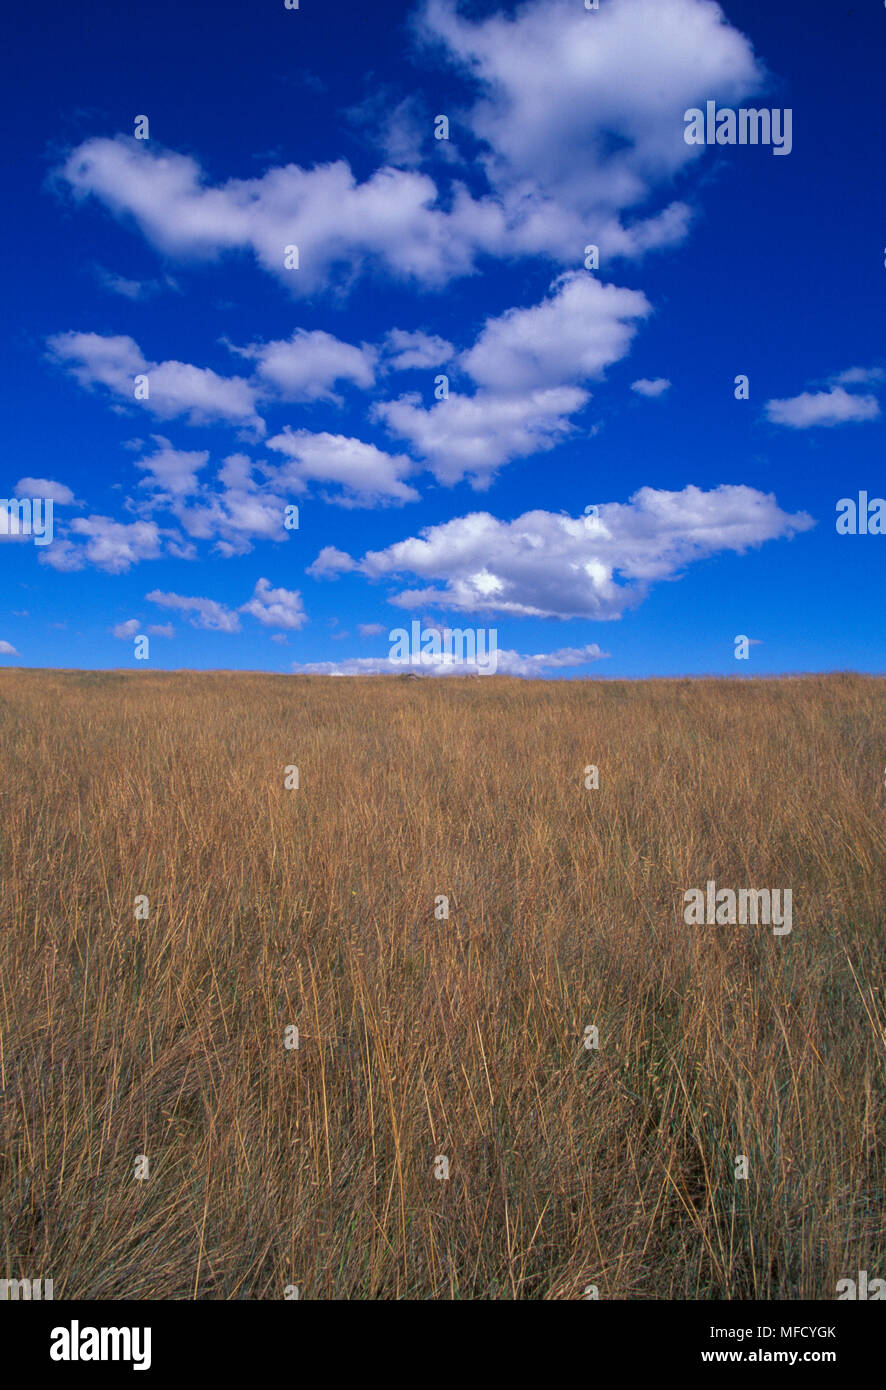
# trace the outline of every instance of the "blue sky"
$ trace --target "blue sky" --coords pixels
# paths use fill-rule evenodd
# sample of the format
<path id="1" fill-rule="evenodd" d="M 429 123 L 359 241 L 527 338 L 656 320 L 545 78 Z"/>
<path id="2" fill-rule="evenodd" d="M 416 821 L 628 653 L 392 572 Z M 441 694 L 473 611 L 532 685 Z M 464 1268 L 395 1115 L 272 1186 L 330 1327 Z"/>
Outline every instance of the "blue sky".
<path id="1" fill-rule="evenodd" d="M 885 222 L 882 172 L 884 7 L 648 0 L 535 0 L 522 5 L 337 1 L 135 8 L 92 2 L 84 12 L 54 1 L 16 17 L 9 76 L 3 237 L 5 496 L 54 498 L 54 539 L 0 538 L 0 661 L 11 666 L 384 670 L 391 630 L 413 622 L 496 630 L 500 671 L 549 677 L 741 674 L 885 668 L 878 595 L 886 537 L 835 533 L 838 499 L 883 492 Z M 792 146 L 686 144 L 684 112 L 711 99 L 722 109 L 792 110 Z M 134 636 L 149 635 L 149 663 L 134 660 Z M 734 660 L 736 635 L 753 638 L 748 661 Z M 284 529 L 285 506 L 299 507 L 299 530 Z M 599 267 L 585 269 L 585 246 L 599 246 Z M 437 116 L 449 119 L 449 140 L 435 139 Z M 738 375 L 748 376 L 748 400 L 734 397 Z M 439 376 L 448 376 L 449 399 L 434 399 Z M 135 377 L 147 378 L 148 399 L 135 399 Z"/>

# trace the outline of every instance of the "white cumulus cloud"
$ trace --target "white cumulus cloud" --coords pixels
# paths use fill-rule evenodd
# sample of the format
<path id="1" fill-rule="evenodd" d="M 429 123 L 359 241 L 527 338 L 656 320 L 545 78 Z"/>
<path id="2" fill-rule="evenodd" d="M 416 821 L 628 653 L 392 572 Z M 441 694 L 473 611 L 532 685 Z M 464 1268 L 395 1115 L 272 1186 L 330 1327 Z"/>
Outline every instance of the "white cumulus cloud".
<path id="1" fill-rule="evenodd" d="M 512 15 L 498 12 L 476 20 L 462 17 L 454 0 L 428 0 L 421 27 L 424 35 L 443 44 L 449 55 L 478 86 L 478 99 L 462 118 L 486 148 L 484 163 L 488 179 L 501 205 L 512 245 L 550 252 L 568 263 L 589 239 L 599 244 L 603 255 L 634 255 L 682 240 L 688 225 L 689 207 L 676 200 L 650 213 L 648 202 L 694 159 L 699 151 L 683 142 L 683 113 L 716 93 L 722 105 L 731 105 L 760 85 L 761 73 L 748 40 L 727 23 L 720 7 L 709 0 L 607 0 L 593 13 L 575 0 L 529 0 Z"/>
<path id="2" fill-rule="evenodd" d="M 439 336 L 427 334 L 421 331 L 409 331 L 393 328 L 386 336 L 385 345 L 388 352 L 387 365 L 393 370 L 425 369 L 445 363 L 455 355 L 455 349 L 451 343 Z"/>
<path id="3" fill-rule="evenodd" d="M 370 505 L 378 503 L 403 503 L 416 500 L 420 494 L 403 479 L 416 468 L 411 459 L 404 455 L 391 455 L 370 444 L 357 439 L 323 432 L 315 433 L 304 429 L 294 430 L 287 426 L 283 431 L 268 440 L 268 447 L 286 456 L 290 462 L 274 472 L 277 484 L 302 492 L 311 481 L 338 485 L 342 491 L 332 499 L 344 505 Z"/>
<path id="4" fill-rule="evenodd" d="M 466 476 L 476 488 L 488 487 L 500 467 L 511 460 L 551 449 L 574 429 L 571 417 L 585 406 L 590 397 L 579 383 L 602 376 L 606 368 L 627 353 L 638 322 L 652 311 L 643 293 L 601 283 L 586 272 L 569 272 L 555 279 L 547 299 L 526 309 L 513 309 L 487 320 L 473 346 L 459 357 L 459 367 L 475 381 L 477 389 L 470 395 L 455 391 L 428 407 L 416 392 L 376 404 L 372 413 L 391 433 L 408 441 L 442 484 L 453 485 Z"/>
<path id="5" fill-rule="evenodd" d="M 293 630 L 302 628 L 307 620 L 300 593 L 282 588 L 273 588 L 267 579 L 261 577 L 256 584 L 253 597 L 240 607 L 240 611 L 249 613 L 264 625 Z"/>
<path id="6" fill-rule="evenodd" d="M 815 427 L 828 427 L 846 423 L 870 421 L 879 417 L 880 407 L 876 397 L 869 395 L 854 395 L 838 385 L 826 391 L 816 392 L 804 392 L 792 398 L 770 400 L 766 403 L 765 410 L 769 421 L 796 429 Z"/>
<path id="7" fill-rule="evenodd" d="M 147 601 L 181 612 L 192 627 L 228 633 L 240 631 L 240 622 L 237 614 L 213 599 L 201 597 L 184 596 L 171 592 L 153 590 L 146 595 Z"/>
<path id="8" fill-rule="evenodd" d="M 23 497 L 40 498 L 53 501 L 54 505 L 73 505 L 76 499 L 73 492 L 65 485 L 57 481 L 43 478 L 24 477 L 20 479 L 13 490 L 15 497 Z"/>
<path id="9" fill-rule="evenodd" d="M 632 382 L 631 390 L 638 394 L 648 398 L 656 398 L 664 394 L 671 387 L 671 382 L 665 378 L 652 379 L 642 378 Z"/>
<path id="10" fill-rule="evenodd" d="M 789 537 L 814 525 L 809 515 L 783 513 L 773 496 L 749 487 L 723 485 L 706 492 L 692 485 L 676 493 L 643 487 L 626 503 L 602 503 L 595 518 L 535 510 L 506 523 L 487 513 L 473 513 L 423 530 L 421 534 L 366 555 L 358 562 L 339 552 L 322 552 L 311 571 L 318 577 L 355 569 L 372 580 L 412 575 L 424 582 L 421 588 L 398 590 L 389 601 L 404 608 L 435 606 L 461 612 L 492 612 L 522 616 L 612 620 L 642 602 L 652 582 L 676 578 L 686 565 L 724 551 L 741 553 L 768 540 Z"/>
<path id="11" fill-rule="evenodd" d="M 85 518 L 77 518 L 70 523 L 70 531 L 85 540 L 79 547 L 67 538 L 57 539 L 40 555 L 40 562 L 62 571 L 81 570 L 87 563 L 111 573 L 122 573 L 141 561 L 159 558 L 163 549 L 163 532 L 153 521 L 138 521 L 131 523 L 121 523 L 107 516 L 93 515 Z"/>
<path id="12" fill-rule="evenodd" d="M 487 321 L 473 347 L 461 356 L 460 364 L 479 386 L 504 394 L 542 389 L 601 377 L 606 367 L 626 356 L 638 322 L 651 312 L 650 304 L 642 292 L 604 284 L 587 272 L 577 271 L 561 275 L 551 287 L 553 293 L 539 304 L 523 309 L 514 308 Z"/>
<path id="13" fill-rule="evenodd" d="M 378 351 L 366 343 L 359 347 L 342 341 L 324 331 L 309 331 L 298 329 L 289 340 L 278 340 L 231 349 L 242 357 L 255 362 L 258 383 L 285 401 L 339 400 L 332 389 L 337 382 L 345 381 L 365 390 L 373 387 Z"/>
<path id="14" fill-rule="evenodd" d="M 219 421 L 247 427 L 257 434 L 264 433 L 264 424 L 255 410 L 256 388 L 243 377 L 222 377 L 212 370 L 173 360 L 156 363 L 148 361 L 132 338 L 124 335 L 104 336 L 94 333 L 67 332 L 52 336 L 48 341 L 50 356 L 66 366 L 79 384 L 89 389 L 102 384 L 117 400 L 143 407 L 162 420 L 185 416 L 190 424 L 197 425 Z M 148 395 L 143 399 L 135 398 L 135 376 L 146 376 Z"/>
<path id="15" fill-rule="evenodd" d="M 712 0 L 609 0 L 593 13 L 575 0 L 529 0 L 512 15 L 498 13 L 474 20 L 460 16 L 454 0 L 429 0 L 419 25 L 423 38 L 441 46 L 475 91 L 474 100 L 454 116 L 480 142 L 481 160 L 463 168 L 484 182 L 474 193 L 452 173 L 461 171 L 454 149 L 435 161 L 435 176 L 390 165 L 419 154 L 403 101 L 397 109 L 393 141 L 389 122 L 378 125 L 387 163 L 360 180 L 345 159 L 306 168 L 293 164 L 272 168 L 260 176 L 213 183 L 195 158 L 124 137 L 88 139 L 70 154 L 59 174 L 77 199 L 96 198 L 116 217 L 133 219 L 144 236 L 166 255 L 208 259 L 246 251 L 297 295 L 312 295 L 336 277 L 350 285 L 360 273 L 376 269 L 423 286 L 440 286 L 475 269 L 479 255 L 546 255 L 564 266 L 576 263 L 591 229 L 603 256 L 635 256 L 682 241 L 690 221 L 688 204 L 672 197 L 673 180 L 704 153 L 683 141 L 683 113 L 715 93 L 722 104 L 734 105 L 761 84 L 761 72 L 750 45 Z M 286 247 L 299 247 L 299 269 L 286 269 Z"/>

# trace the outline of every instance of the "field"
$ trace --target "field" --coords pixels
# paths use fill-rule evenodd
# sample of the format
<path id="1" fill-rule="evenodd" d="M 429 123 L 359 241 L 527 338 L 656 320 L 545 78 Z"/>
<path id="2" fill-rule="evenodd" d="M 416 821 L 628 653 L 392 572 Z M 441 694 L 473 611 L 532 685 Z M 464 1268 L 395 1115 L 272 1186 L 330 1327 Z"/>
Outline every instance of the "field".
<path id="1" fill-rule="evenodd" d="M 527 682 L 502 678 L 343 679 L 223 673 L 5 671 L 0 676 L 0 1089 L 1 1275 L 54 1278 L 55 1298 L 284 1299 L 468 1299 L 646 1299 L 834 1298 L 837 1280 L 884 1269 L 884 793 L 886 681 L 851 675 L 761 681 Z M 764 925 L 686 925 L 683 894 L 711 880 L 719 887 L 792 889 L 793 930 L 780 936 Z M 585 787 L 586 766 L 599 767 L 599 788 Z"/>

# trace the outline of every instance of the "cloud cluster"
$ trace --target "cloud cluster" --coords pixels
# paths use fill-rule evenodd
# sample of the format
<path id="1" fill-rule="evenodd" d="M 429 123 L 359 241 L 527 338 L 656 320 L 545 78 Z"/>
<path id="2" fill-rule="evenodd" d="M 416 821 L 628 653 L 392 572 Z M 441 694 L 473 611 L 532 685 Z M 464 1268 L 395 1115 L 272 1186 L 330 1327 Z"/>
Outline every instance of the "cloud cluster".
<path id="1" fill-rule="evenodd" d="M 553 279 L 543 300 L 488 317 L 468 346 L 420 329 L 390 328 L 376 343 L 346 342 L 326 331 L 295 328 L 290 337 L 226 345 L 245 373 L 229 375 L 177 360 L 150 361 L 131 336 L 66 331 L 49 339 L 50 354 L 85 388 L 109 391 L 115 409 L 138 404 L 158 419 L 231 426 L 246 440 L 266 439 L 266 460 L 235 452 L 211 469 L 209 450 L 181 450 L 159 434 L 135 461 L 139 484 L 124 502 L 132 521 L 97 515 L 73 518 L 39 560 L 64 571 L 92 564 L 114 575 L 161 556 L 193 557 L 204 540 L 223 556 L 244 555 L 256 541 L 285 540 L 285 508 L 308 491 L 345 507 L 399 506 L 419 499 L 415 478 L 425 468 L 441 484 L 488 488 L 504 464 L 547 451 L 577 432 L 594 384 L 627 355 L 652 307 L 643 292 L 610 283 L 612 261 L 675 245 L 687 235 L 686 175 L 706 151 L 685 143 L 683 113 L 710 97 L 734 106 L 759 87 L 763 76 L 750 45 L 712 0 L 610 0 L 591 13 L 577 0 L 527 0 L 507 12 L 467 18 L 457 0 L 423 0 L 413 34 L 455 71 L 468 100 L 450 116 L 453 138 L 440 149 L 423 129 L 423 97 L 398 99 L 380 137 L 387 162 L 360 178 L 346 161 L 274 167 L 257 177 L 212 181 L 195 158 L 122 137 L 89 139 L 70 154 L 58 176 L 76 200 L 95 199 L 166 256 L 211 262 L 230 255 L 248 256 L 295 296 L 310 296 L 374 273 L 429 290 L 476 271 L 486 258 L 542 257 Z M 693 561 L 807 530 L 811 518 L 782 512 L 773 496 L 729 485 L 706 492 L 690 486 L 677 493 L 642 488 L 626 503 L 603 503 L 593 518 L 536 510 L 510 521 L 475 511 L 358 558 L 325 545 L 308 572 L 318 579 L 350 572 L 394 584 L 393 604 L 520 616 L 613 620 L 641 602 L 652 583 L 676 578 Z M 307 622 L 300 594 L 261 580 L 240 608 L 154 588 L 150 601 L 178 612 L 195 627 L 237 633 L 244 613 L 282 637 Z M 829 382 L 829 390 L 767 403 L 768 419 L 795 428 L 877 416 L 877 399 L 851 389 L 873 384 L 876 374 L 856 367 Z M 344 391 L 386 393 L 369 404 L 368 419 L 391 435 L 390 450 L 342 432 L 304 427 L 321 406 L 342 406 Z M 499 653 L 500 669 L 524 676 L 601 658 L 597 646 L 530 655 Z M 395 391 L 394 373 L 440 369 L 451 382 L 442 399 Z M 654 400 L 671 388 L 667 377 L 635 379 L 632 392 Z M 107 286 L 132 301 L 149 293 L 140 283 L 115 278 Z M 579 270 L 588 241 L 601 250 L 601 276 Z M 368 670 L 372 657 L 299 669 Z M 307 407 L 269 429 L 264 416 L 280 406 Z M 75 502 L 64 484 L 24 478 L 58 490 L 58 501 Z M 147 377 L 148 394 L 137 398 L 134 378 Z"/>
<path id="2" fill-rule="evenodd" d="M 609 0 L 593 13 L 571 0 L 532 0 L 513 15 L 497 13 L 476 21 L 462 16 L 455 0 L 428 0 L 419 27 L 425 38 L 441 43 L 449 59 L 477 84 L 479 98 L 461 117 L 485 151 L 482 161 L 510 239 L 521 250 L 549 253 L 566 263 L 574 259 L 589 226 L 604 255 L 635 255 L 680 241 L 688 228 L 689 208 L 677 200 L 653 213 L 634 214 L 694 159 L 695 150 L 683 141 L 683 111 L 715 92 L 722 104 L 732 105 L 760 84 L 761 72 L 748 41 L 727 23 L 719 6 L 707 0 Z"/>
<path id="3" fill-rule="evenodd" d="M 139 506 L 147 513 L 167 511 L 191 540 L 213 541 L 217 552 L 226 557 L 247 553 L 255 540 L 283 541 L 288 536 L 283 524 L 288 497 L 278 489 L 276 479 L 266 469 L 259 477 L 256 465 L 245 454 L 237 453 L 226 457 L 215 478 L 204 484 L 196 476 L 208 461 L 208 451 L 176 451 L 162 436 L 154 436 L 157 450 L 136 462 L 136 467 L 147 473 L 140 486 L 150 494 Z"/>
<path id="4" fill-rule="evenodd" d="M 230 347 L 233 353 L 255 364 L 251 378 L 218 375 L 214 370 L 176 361 L 150 362 L 130 336 L 75 332 L 56 334 L 47 341 L 51 358 L 63 365 L 86 390 L 103 385 L 117 401 L 141 406 L 161 420 L 183 417 L 192 425 L 220 423 L 242 427 L 261 437 L 266 428 L 258 408 L 272 402 L 342 402 L 332 388 L 341 381 L 366 391 L 375 384 L 378 349 L 364 343 L 359 347 L 342 341 L 327 332 L 297 329 L 290 339 Z M 136 378 L 146 378 L 139 386 L 136 395 Z"/>
<path id="5" fill-rule="evenodd" d="M 123 523 L 103 514 L 74 519 L 39 556 L 41 562 L 61 571 L 82 570 L 88 563 L 109 573 L 121 574 L 140 562 L 167 556 L 195 559 L 197 541 L 211 542 L 217 554 L 227 557 L 247 554 L 256 541 L 284 542 L 290 538 L 285 523 L 287 511 L 312 483 L 322 483 L 334 491 L 325 493 L 326 499 L 344 506 L 397 505 L 418 499 L 418 492 L 403 480 L 416 466 L 403 454 L 394 455 L 354 438 L 287 428 L 269 440 L 268 445 L 283 461 L 257 463 L 241 452 L 227 456 L 214 475 L 204 479 L 210 460 L 209 450 L 177 450 L 165 436 L 153 435 L 154 448 L 134 461 L 135 468 L 144 475 L 138 483 L 138 496 L 125 502 L 139 519 Z M 32 495 L 49 496 L 51 488 L 67 500 L 74 497 L 63 484 L 26 478 L 20 484 L 36 482 L 46 489 Z"/>
<path id="6" fill-rule="evenodd" d="M 500 466 L 512 460 L 550 449 L 573 430 L 572 418 L 590 399 L 581 383 L 602 377 L 606 368 L 627 354 L 638 323 L 652 311 L 643 293 L 602 283 L 586 271 L 564 273 L 552 284 L 550 295 L 538 304 L 488 319 L 472 347 L 459 356 L 457 365 L 476 385 L 472 395 L 456 392 L 428 407 L 415 392 L 375 405 L 372 417 L 382 421 L 391 433 L 407 440 L 442 484 L 453 485 L 467 475 L 476 488 L 488 487 Z"/>
<path id="7" fill-rule="evenodd" d="M 241 627 L 239 613 L 244 612 L 256 618 L 262 625 L 291 630 L 300 629 L 307 621 L 300 593 L 282 588 L 274 588 L 266 578 L 260 578 L 256 583 L 253 596 L 236 611 L 211 598 L 194 596 L 185 596 L 172 592 L 153 590 L 146 595 L 147 600 L 160 606 L 181 612 L 192 627 L 227 633 L 237 633 Z"/>
<path id="8" fill-rule="evenodd" d="M 750 46 L 711 0 L 612 0 L 592 14 L 571 0 L 531 0 L 511 16 L 496 14 L 476 21 L 460 16 L 454 0 L 429 0 L 418 23 L 419 33 L 474 85 L 476 98 L 457 120 L 480 148 L 485 187 L 472 192 L 463 179 L 452 178 L 446 188 L 412 167 L 417 154 L 414 103 L 402 103 L 381 138 L 389 162 L 360 182 L 344 159 L 306 169 L 291 163 L 258 176 L 212 184 L 195 159 L 123 137 L 90 139 L 71 153 L 59 174 L 76 198 L 96 197 L 115 216 L 133 220 L 146 238 L 166 255 L 210 259 L 235 251 L 251 253 L 262 268 L 284 281 L 295 294 L 313 294 L 337 274 L 349 280 L 371 267 L 426 286 L 439 286 L 474 269 L 478 256 L 547 255 L 564 265 L 575 264 L 589 227 L 605 255 L 635 256 L 682 240 L 688 227 L 689 207 L 679 200 L 648 206 L 700 152 L 683 141 L 683 112 L 715 93 L 723 104 L 734 104 L 760 84 L 761 73 Z M 448 149 L 449 159 L 437 159 L 438 179 L 457 168 L 457 155 Z M 298 269 L 287 269 L 288 246 L 299 247 Z"/>
<path id="9" fill-rule="evenodd" d="M 585 271 L 573 271 L 556 278 L 546 299 L 526 308 L 514 308 L 487 320 L 472 346 L 456 358 L 455 369 L 473 381 L 472 394 L 455 392 L 427 407 L 416 392 L 375 403 L 370 416 L 412 446 L 441 484 L 453 485 L 467 475 L 476 487 L 487 487 L 503 463 L 551 448 L 573 430 L 572 418 L 590 399 L 582 383 L 602 378 L 606 368 L 626 355 L 638 326 L 652 311 L 643 293 L 602 283 Z M 441 364 L 456 352 L 450 342 L 424 334 L 394 329 L 381 347 L 348 344 L 326 333 L 297 330 L 290 339 L 231 349 L 255 365 L 253 378 L 222 377 L 210 370 L 178 362 L 150 364 L 132 338 L 78 333 L 60 334 L 50 340 L 50 350 L 86 388 L 104 384 L 118 400 L 133 400 L 133 378 L 144 373 L 151 392 L 144 404 L 161 419 L 184 414 L 192 424 L 218 420 L 266 432 L 257 408 L 263 401 L 340 401 L 331 388 L 341 380 L 367 391 L 375 384 L 380 356 L 389 370 Z M 280 481 L 301 491 L 309 481 L 341 486 L 341 499 L 352 505 L 414 501 L 420 495 L 404 479 L 416 469 L 408 456 L 390 454 L 358 439 L 286 426 L 268 441 L 268 447 L 293 460 Z"/>
<path id="10" fill-rule="evenodd" d="M 344 159 L 307 169 L 292 164 L 272 169 L 258 178 L 232 179 L 212 187 L 195 159 L 170 151 L 148 152 L 141 142 L 122 137 L 90 139 L 71 154 L 60 173 L 77 198 L 96 197 L 115 215 L 133 219 L 145 237 L 166 255 L 211 260 L 228 251 L 251 251 L 261 268 L 283 280 L 295 295 L 312 294 L 326 286 L 336 271 L 349 275 L 373 264 L 400 278 L 436 286 L 472 269 L 475 247 L 470 232 L 475 217 L 482 212 L 462 187 L 448 213 L 435 206 L 439 193 L 431 177 L 415 172 L 382 167 L 360 183 Z M 298 269 L 287 269 L 287 247 L 298 247 Z"/>
<path id="11" fill-rule="evenodd" d="M 408 443 L 442 484 L 453 485 L 467 475 L 475 487 L 488 487 L 500 467 L 512 460 L 550 449 L 574 430 L 573 418 L 591 398 L 582 384 L 602 377 L 606 368 L 627 354 L 635 331 L 652 309 L 643 293 L 602 283 L 585 271 L 561 274 L 541 303 L 488 318 L 471 347 L 459 355 L 454 366 L 474 383 L 473 393 L 455 392 L 427 407 L 415 392 L 375 404 L 371 417 Z M 411 458 L 352 437 L 286 426 L 266 443 L 288 463 L 264 468 L 265 481 L 258 485 L 242 456 L 237 479 L 220 495 L 198 484 L 197 475 L 209 459 L 207 453 L 177 450 L 157 436 L 162 448 L 136 465 L 148 474 L 141 487 L 152 489 L 152 505 L 166 504 L 191 538 L 219 537 L 224 554 L 240 553 L 244 537 L 279 538 L 284 492 L 302 493 L 311 482 L 338 489 L 331 498 L 347 505 L 404 504 L 420 496 L 406 479 L 418 469 Z M 205 418 L 213 392 L 217 412 L 222 410 L 225 385 L 235 383 L 237 398 L 225 401 L 229 416 L 249 422 L 264 388 L 284 399 L 320 399 L 341 378 L 367 389 L 374 381 L 380 349 L 364 344 L 359 349 L 325 334 L 297 331 L 290 340 L 235 349 L 255 362 L 257 379 L 225 378 L 179 363 L 151 369 L 151 400 L 159 413 L 186 409 Z M 130 391 L 132 374 L 148 365 L 132 339 L 68 333 L 51 341 L 54 354 L 74 362 L 73 372 L 86 385 L 102 382 L 120 396 Z M 393 330 L 384 344 L 391 363 L 399 369 L 453 353 L 452 345 L 424 334 Z M 174 403 L 163 387 L 172 365 L 182 370 Z M 195 389 L 186 401 L 185 381 Z M 158 372 L 161 384 L 159 394 L 153 383 Z"/>

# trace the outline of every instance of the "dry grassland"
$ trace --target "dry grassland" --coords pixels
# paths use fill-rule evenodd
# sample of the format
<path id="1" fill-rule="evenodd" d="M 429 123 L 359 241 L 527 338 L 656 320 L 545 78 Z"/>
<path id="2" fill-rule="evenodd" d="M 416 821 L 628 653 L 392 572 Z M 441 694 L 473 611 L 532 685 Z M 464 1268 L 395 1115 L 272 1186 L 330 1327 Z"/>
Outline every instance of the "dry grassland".
<path id="1" fill-rule="evenodd" d="M 0 1089 L 1 1274 L 54 1277 L 55 1297 L 278 1299 L 294 1284 L 303 1298 L 581 1298 L 592 1284 L 603 1298 L 834 1298 L 836 1281 L 864 1269 L 884 1275 L 884 793 L 886 682 L 853 675 L 774 681 L 527 682 L 497 677 L 414 681 L 247 675 L 7 671 L 0 675 Z M 686 926 L 682 894 L 711 878 L 720 886 L 793 889 L 793 931 L 780 937 L 764 926 Z M 599 766 L 599 790 L 584 788 L 585 765 Z M 285 766 L 299 766 L 299 790 L 284 788 Z M 449 897 L 449 920 L 434 917 L 437 895 Z M 149 919 L 134 920 L 137 896 L 148 896 Z M 734 1178 L 737 1155 L 749 1158 L 748 1180 Z M 288 1024 L 299 1028 L 298 1050 L 283 1045 Z M 149 1157 L 149 1178 L 135 1178 L 136 1156 Z M 449 1159 L 449 1180 L 434 1177 L 438 1155 Z"/>

